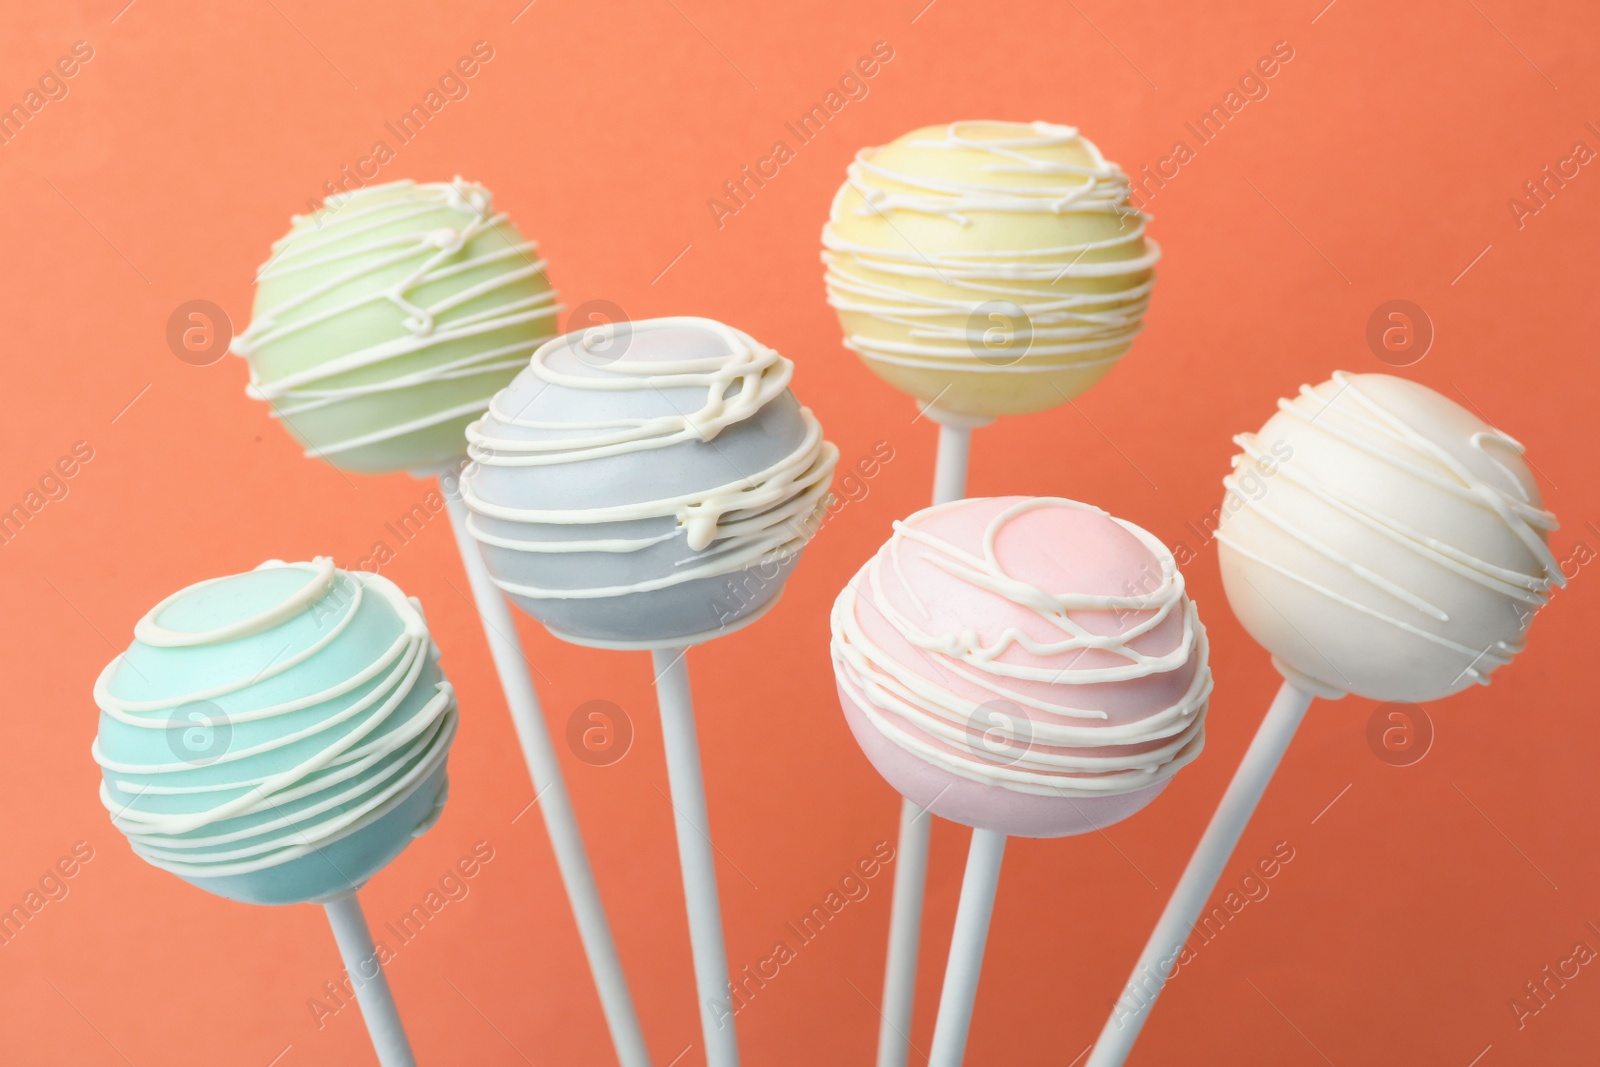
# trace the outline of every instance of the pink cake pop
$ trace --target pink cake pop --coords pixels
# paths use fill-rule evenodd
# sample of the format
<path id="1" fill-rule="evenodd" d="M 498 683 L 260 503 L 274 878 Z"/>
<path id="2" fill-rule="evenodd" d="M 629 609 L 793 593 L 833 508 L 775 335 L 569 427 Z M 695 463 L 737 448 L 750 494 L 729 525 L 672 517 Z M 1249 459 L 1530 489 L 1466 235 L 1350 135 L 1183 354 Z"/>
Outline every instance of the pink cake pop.
<path id="1" fill-rule="evenodd" d="M 945 818 L 1004 835 L 1063 837 L 1111 825 L 1146 806 L 1201 749 L 1211 678 L 1206 635 L 1172 555 L 1152 534 L 1091 506 L 1061 498 L 967 498 L 925 509 L 896 524 L 894 534 L 839 595 L 832 610 L 832 654 L 845 717 L 871 763 L 903 796 Z"/>

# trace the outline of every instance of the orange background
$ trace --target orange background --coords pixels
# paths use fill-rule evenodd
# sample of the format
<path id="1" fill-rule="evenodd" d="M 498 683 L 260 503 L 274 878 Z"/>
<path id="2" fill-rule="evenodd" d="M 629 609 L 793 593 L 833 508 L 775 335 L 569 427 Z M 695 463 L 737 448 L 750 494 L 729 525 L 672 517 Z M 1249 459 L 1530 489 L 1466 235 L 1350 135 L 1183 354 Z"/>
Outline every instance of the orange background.
<path id="1" fill-rule="evenodd" d="M 135 859 L 97 802 L 91 682 L 150 604 L 192 580 L 320 553 L 353 567 L 425 491 L 409 478 L 349 478 L 305 458 L 244 390 L 242 362 L 188 366 L 166 347 L 167 317 L 185 300 L 209 299 L 246 323 L 254 270 L 288 222 L 480 39 L 495 56 L 381 175 L 483 181 L 546 253 L 568 306 L 607 298 L 635 317 L 701 313 L 737 324 L 796 361 L 795 386 L 851 464 L 887 440 L 896 456 L 823 530 L 770 618 L 691 655 L 732 968 L 755 962 L 896 825 L 898 804 L 852 744 L 832 693 L 825 614 L 838 586 L 930 490 L 934 429 L 846 352 L 821 287 L 818 232 L 851 153 L 920 125 L 960 118 L 1042 118 L 1076 124 L 1131 173 L 1157 160 L 1279 40 L 1295 58 L 1148 203 L 1165 254 L 1147 330 L 1123 365 L 1075 405 L 977 432 L 970 491 L 1072 495 L 1201 551 L 1186 573 L 1213 635 L 1216 683 L 1207 753 L 1148 811 L 1100 835 L 1009 848 L 972 1032 L 970 1063 L 1066 1065 L 1091 1042 L 1278 681 L 1227 610 L 1213 560 L 1192 529 L 1218 504 L 1233 434 L 1264 422 L 1276 398 L 1332 372 L 1386 370 L 1364 341 L 1368 315 L 1387 299 L 1415 300 L 1437 330 L 1431 352 L 1403 372 L 1469 404 L 1527 444 L 1563 525 L 1553 542 L 1570 569 L 1598 548 L 1594 255 L 1600 179 L 1588 165 L 1519 229 L 1506 202 L 1581 139 L 1600 149 L 1599 15 L 1592 4 L 1346 0 L 1231 5 L 874 0 L 786 5 L 687 0 L 331 4 L 294 0 L 217 4 L 111 0 L 66 6 L 7 4 L 0 21 L 0 103 L 17 99 L 80 39 L 95 55 L 0 153 L 3 353 L 0 508 L 19 501 L 78 440 L 95 455 L 0 553 L 8 723 L 0 772 L 0 905 L 10 907 L 81 840 L 95 856 L 0 954 L 0 1060 L 8 1064 L 339 1064 L 371 1062 L 353 1009 L 316 1028 L 308 1002 L 341 968 L 325 919 L 314 907 L 252 908 L 210 897 Z M 1368 749 L 1369 701 L 1316 704 L 1233 859 L 1225 885 L 1287 841 L 1296 857 L 1167 990 L 1131 1063 L 1549 1065 L 1593 1061 L 1600 967 L 1585 967 L 1519 1028 L 1508 1002 L 1582 941 L 1600 950 L 1597 725 L 1588 678 L 1600 585 L 1589 564 L 1543 613 L 1525 655 L 1482 688 L 1427 708 L 1437 736 L 1424 760 L 1397 769 Z M 496 857 L 394 962 L 390 976 L 422 1063 L 609 1063 L 608 1041 L 541 824 L 519 755 L 449 532 L 438 518 L 383 571 L 424 602 L 464 712 L 445 817 L 363 893 L 375 928 L 410 908 L 479 840 Z M 647 656 L 564 647 L 525 619 L 522 628 L 657 1063 L 701 1063 L 680 884 Z M 867 1064 L 876 1030 L 892 866 L 738 1016 L 748 1062 Z M 881 39 L 895 57 L 746 207 L 717 227 L 705 203 Z M 926 1051 L 968 833 L 945 823 L 934 834 L 915 1045 Z M 620 763 L 589 767 L 560 744 L 573 709 L 599 698 L 626 710 L 638 736 Z"/>

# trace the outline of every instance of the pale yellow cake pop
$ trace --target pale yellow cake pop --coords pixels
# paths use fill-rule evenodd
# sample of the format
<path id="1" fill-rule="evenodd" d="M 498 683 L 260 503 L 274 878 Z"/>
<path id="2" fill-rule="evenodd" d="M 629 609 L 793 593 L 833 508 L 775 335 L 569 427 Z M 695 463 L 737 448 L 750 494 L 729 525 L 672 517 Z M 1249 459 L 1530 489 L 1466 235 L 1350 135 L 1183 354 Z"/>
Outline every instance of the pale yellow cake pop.
<path id="1" fill-rule="evenodd" d="M 848 345 L 887 383 L 948 415 L 984 418 L 1043 410 L 1072 400 L 1100 379 L 1130 347 L 1148 304 L 1159 248 L 1144 236 L 1147 219 L 1131 205 L 1127 176 L 1074 128 L 1052 124 L 983 121 L 922 128 L 858 154 L 834 200 L 822 239 L 829 301 L 839 314 Z"/>

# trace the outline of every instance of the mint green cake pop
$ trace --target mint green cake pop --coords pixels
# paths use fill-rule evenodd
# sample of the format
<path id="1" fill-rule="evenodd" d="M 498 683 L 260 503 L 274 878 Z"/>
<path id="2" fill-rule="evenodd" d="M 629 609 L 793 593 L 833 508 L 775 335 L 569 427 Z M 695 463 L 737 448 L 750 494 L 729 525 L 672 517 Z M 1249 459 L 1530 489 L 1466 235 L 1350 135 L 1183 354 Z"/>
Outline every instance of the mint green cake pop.
<path id="1" fill-rule="evenodd" d="M 104 669 L 94 688 L 101 714 L 93 754 L 103 773 L 101 799 L 139 856 L 209 892 L 253 904 L 328 902 L 355 891 L 437 820 L 448 791 L 446 760 L 458 723 L 453 689 L 438 668 L 438 654 L 418 604 L 381 576 L 338 570 L 325 558 L 303 563 L 269 562 L 252 571 L 195 584 L 162 601 L 136 624 L 134 643 Z"/>
<path id="2" fill-rule="evenodd" d="M 525 238 L 502 212 L 495 212 L 489 190 L 458 178 L 448 183 L 397 182 L 367 187 L 340 197 L 312 215 L 294 217 L 290 232 L 274 244 L 272 257 L 258 270 L 254 320 L 231 346 L 251 364 L 250 395 L 268 401 L 289 432 L 312 454 L 350 472 L 385 473 L 443 465 L 465 454 L 464 429 L 553 333 L 560 306 L 534 242 Z"/>

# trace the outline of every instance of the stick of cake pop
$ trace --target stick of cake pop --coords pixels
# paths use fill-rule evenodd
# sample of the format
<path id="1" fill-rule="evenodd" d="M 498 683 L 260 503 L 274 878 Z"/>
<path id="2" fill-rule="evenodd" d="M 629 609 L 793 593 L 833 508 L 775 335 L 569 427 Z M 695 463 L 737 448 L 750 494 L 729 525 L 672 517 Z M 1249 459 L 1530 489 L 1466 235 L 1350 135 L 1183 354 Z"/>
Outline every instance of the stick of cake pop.
<path id="1" fill-rule="evenodd" d="M 1314 697 L 1285 680 L 1247 750 L 1138 961 L 1112 1019 L 1103 1030 L 1088 1061 L 1089 1065 L 1121 1065 L 1131 1049 L 1155 996 L 1173 972 L 1190 933 Z"/>
<path id="2" fill-rule="evenodd" d="M 377 1054 L 384 1067 L 412 1067 L 415 1063 L 355 892 L 438 819 L 448 792 L 446 761 L 458 722 L 453 690 L 438 667 L 438 653 L 417 603 L 380 576 L 339 571 L 325 558 L 306 563 L 267 562 L 252 572 L 196 583 L 161 602 L 136 624 L 134 643 L 104 669 L 94 688 L 101 714 L 93 755 L 103 772 L 101 799 L 138 856 L 217 896 L 255 904 L 323 903 Z"/>
<path id="3" fill-rule="evenodd" d="M 877 1059 L 878 1065 L 903 1065 L 909 1049 L 909 1035 L 913 1009 L 928 856 L 930 847 L 931 819 L 925 810 L 907 797 L 902 802 L 891 904 L 891 918 Z M 940 425 L 936 455 L 933 504 L 947 503 L 965 497 L 972 420 L 947 416 L 932 407 L 925 410 Z"/>
<path id="4" fill-rule="evenodd" d="M 937 1014 L 929 1067 L 958 1067 L 963 1060 L 999 878 L 1006 838 L 1005 834 L 983 829 L 973 829 Z"/>
<path id="5" fill-rule="evenodd" d="M 325 908 L 347 972 L 355 989 L 359 1005 L 381 1067 L 415 1067 L 415 1061 L 391 992 L 378 959 L 377 950 L 356 895 L 351 894 L 326 903 Z"/>
<path id="6" fill-rule="evenodd" d="M 739 1055 L 731 1016 L 717 1010 L 730 983 L 715 870 L 715 864 L 687 664 L 688 647 L 669 647 L 652 651 L 677 842 L 689 924 L 694 968 L 709 1064 L 738 1064 Z"/>
<path id="7" fill-rule="evenodd" d="M 927 811 L 974 828 L 934 1033 L 930 1065 L 955 1067 L 963 1058 L 1006 836 L 1062 837 L 1104 828 L 1144 808 L 1201 749 L 1211 680 L 1205 632 L 1171 553 L 1147 532 L 1090 506 L 1058 498 L 968 498 L 926 509 L 895 525 L 895 533 L 840 593 L 831 612 L 832 655 L 844 717 L 869 760 L 893 787 Z"/>
<path id="8" fill-rule="evenodd" d="M 497 586 L 559 638 L 589 646 L 652 651 L 704 1038 L 711 1067 L 735 1067 L 738 1055 L 706 803 L 686 661 L 686 649 L 750 624 L 771 607 L 822 515 L 838 450 L 824 440 L 817 419 L 787 390 L 794 365 L 748 335 L 712 320 L 684 317 L 633 322 L 619 330 L 589 329 L 555 338 L 537 349 L 527 369 L 494 398 L 483 418 L 468 428 L 470 464 L 460 482 L 472 533 Z"/>
<path id="9" fill-rule="evenodd" d="M 1546 542 L 1556 518 L 1546 510 L 1519 444 L 1452 401 L 1417 383 L 1385 375 L 1335 373 L 1331 380 L 1284 401 L 1258 434 L 1239 434 L 1217 534 L 1224 587 L 1233 610 L 1285 679 L 1087 1061 L 1090 1067 L 1117 1067 L 1125 1061 L 1160 991 L 1181 960 L 1192 928 L 1314 696 L 1337 698 L 1349 692 L 1381 701 L 1418 702 L 1439 699 L 1479 683 L 1521 651 L 1529 621 L 1564 577 Z"/>
<path id="10" fill-rule="evenodd" d="M 1127 177 L 1073 128 L 1046 123 L 968 122 L 916 130 L 885 146 L 861 150 L 834 200 L 823 235 L 828 297 L 846 333 L 845 344 L 890 385 L 913 396 L 941 426 L 934 504 L 964 496 L 969 430 L 1002 415 L 1036 412 L 1067 402 L 1092 386 L 1130 347 L 1148 305 L 1159 248 L 1144 235 L 1146 218 L 1131 206 Z M 904 1067 L 908 1055 L 930 820 L 908 801 L 903 805 L 877 1062 L 880 1067 Z"/>
<path id="11" fill-rule="evenodd" d="M 634 1007 L 560 766 L 505 596 L 490 577 L 478 545 L 467 529 L 468 513 L 458 491 L 442 481 L 451 524 L 518 738 L 535 788 L 539 806 L 622 1067 L 647 1067 L 650 1060 Z"/>
<path id="12" fill-rule="evenodd" d="M 933 504 L 950 502 L 965 497 L 972 426 L 949 421 L 942 421 L 938 414 L 930 411 L 930 415 L 940 424 L 936 458 L 933 497 Z"/>
<path id="13" fill-rule="evenodd" d="M 476 544 L 466 534 L 455 480 L 466 446 L 464 428 L 552 333 L 559 306 L 534 242 L 525 239 L 504 212 L 495 212 L 488 189 L 457 179 L 449 183 L 417 184 L 407 181 L 367 187 L 331 203 L 315 216 L 299 218 L 259 273 L 255 319 L 232 347 L 251 362 L 251 394 L 272 402 L 275 416 L 314 455 L 347 472 L 437 475 L 470 584 L 618 1057 L 623 1067 L 648 1067 L 648 1052 L 547 726 L 503 596 L 489 580 Z"/>

